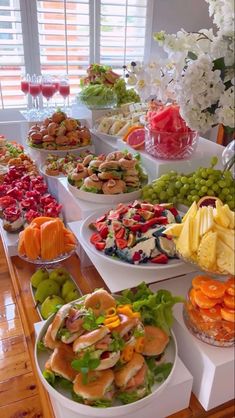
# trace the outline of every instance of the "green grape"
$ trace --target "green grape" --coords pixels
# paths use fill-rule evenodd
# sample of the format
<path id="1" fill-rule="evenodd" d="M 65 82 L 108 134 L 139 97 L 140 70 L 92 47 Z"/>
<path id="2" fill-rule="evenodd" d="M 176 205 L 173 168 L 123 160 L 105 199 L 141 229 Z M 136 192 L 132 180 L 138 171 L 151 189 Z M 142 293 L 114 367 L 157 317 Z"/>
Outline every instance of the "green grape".
<path id="1" fill-rule="evenodd" d="M 178 180 L 175 184 L 175 186 L 178 190 L 179 189 L 182 187 L 182 183 L 179 181 Z"/>
<path id="2" fill-rule="evenodd" d="M 235 202 L 232 200 L 228 201 L 227 203 L 231 210 L 234 210 L 235 208 Z"/>
<path id="3" fill-rule="evenodd" d="M 200 199 L 198 195 L 193 195 L 192 197 L 192 201 L 196 201 L 196 202 Z"/>
<path id="4" fill-rule="evenodd" d="M 230 191 L 229 188 L 225 188 L 227 187 L 223 188 L 223 189 L 222 191 L 223 195 L 227 196 L 225 195 L 229 195 Z"/>
<path id="5" fill-rule="evenodd" d="M 218 185 L 222 188 L 226 187 L 226 182 L 224 180 L 220 180 L 218 183 Z"/>
<path id="6" fill-rule="evenodd" d="M 188 178 L 184 176 L 180 178 L 182 179 L 181 180 L 182 184 L 184 184 L 188 183 Z"/>
<path id="7" fill-rule="evenodd" d="M 216 183 L 212 185 L 212 190 L 216 192 L 219 191 L 220 188 L 218 184 L 217 185 Z"/>
<path id="8" fill-rule="evenodd" d="M 159 196 L 162 201 L 166 201 L 167 197 L 167 192 L 165 191 L 161 191 L 160 194 L 160 196 Z"/>
<path id="9" fill-rule="evenodd" d="M 205 185 L 206 184 L 206 180 L 205 179 L 201 179 L 200 182 L 201 185 Z"/>
<path id="10" fill-rule="evenodd" d="M 231 201 L 235 199 L 234 198 L 231 194 L 227 194 L 229 195 L 226 195 L 226 199 L 227 201 Z"/>
<path id="11" fill-rule="evenodd" d="M 209 193 L 208 192 L 208 188 L 206 186 L 202 186 L 201 189 L 201 191 L 205 194 Z"/>
<path id="12" fill-rule="evenodd" d="M 193 177 L 189 177 L 188 180 L 188 181 L 190 184 L 194 183 L 194 181 Z"/>
<path id="13" fill-rule="evenodd" d="M 217 165 L 218 161 L 218 157 L 217 156 L 213 156 L 215 157 L 212 157 L 211 162 L 211 166 L 213 167 Z"/>
<path id="14" fill-rule="evenodd" d="M 182 189 L 185 191 L 188 191 L 190 186 L 188 185 L 190 184 L 184 184 Z"/>
<path id="15" fill-rule="evenodd" d="M 208 179 L 206 182 L 206 186 L 210 187 L 211 186 L 213 185 L 214 181 L 212 179 Z"/>
<path id="16" fill-rule="evenodd" d="M 207 195 L 210 196 L 215 196 L 215 194 L 213 190 L 212 189 L 208 189 L 207 191 Z"/>
<path id="17" fill-rule="evenodd" d="M 197 195 L 197 190 L 194 189 L 190 191 L 190 195 L 195 196 L 193 195 Z"/>
<path id="18" fill-rule="evenodd" d="M 168 190 L 168 195 L 171 196 L 169 197 L 174 196 L 175 192 L 174 193 L 174 189 L 170 188 Z"/>
<path id="19" fill-rule="evenodd" d="M 195 177 L 195 182 L 196 184 L 200 184 L 201 180 L 200 176 L 199 178 L 198 176 L 196 179 Z M 203 181 L 204 183 L 204 180 Z"/>
<path id="20" fill-rule="evenodd" d="M 201 190 L 199 190 L 198 193 L 199 196 L 201 197 L 205 196 L 205 193 Z"/>
<path id="21" fill-rule="evenodd" d="M 208 176 L 207 170 L 205 169 L 203 169 L 201 173 L 202 178 L 206 179 Z"/>

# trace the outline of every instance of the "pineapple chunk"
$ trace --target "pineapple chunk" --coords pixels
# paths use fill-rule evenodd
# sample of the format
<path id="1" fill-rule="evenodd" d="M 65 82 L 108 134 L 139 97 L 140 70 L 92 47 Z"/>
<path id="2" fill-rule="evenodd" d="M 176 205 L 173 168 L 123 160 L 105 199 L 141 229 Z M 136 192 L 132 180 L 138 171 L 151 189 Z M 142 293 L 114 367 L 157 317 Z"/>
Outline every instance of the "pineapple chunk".
<path id="1" fill-rule="evenodd" d="M 219 207 L 221 206 L 216 205 L 216 207 L 213 211 L 214 217 L 214 219 L 217 224 L 226 228 L 230 225 L 230 218 L 227 216 L 226 209 L 224 211 L 224 206 Z"/>
<path id="2" fill-rule="evenodd" d="M 234 276 L 235 274 L 235 262 L 234 251 L 219 238 L 217 242 L 216 254 L 217 262 L 218 267 L 221 272 L 230 274 Z"/>
<path id="3" fill-rule="evenodd" d="M 193 224 L 192 232 L 191 243 L 192 253 L 197 252 L 199 246 L 200 238 L 200 234 L 199 236 L 200 230 L 200 210 L 198 210 L 196 217 L 192 219 L 192 226 Z"/>
<path id="4" fill-rule="evenodd" d="M 189 209 L 182 219 L 183 224 L 189 216 L 193 217 L 196 216 L 197 210 L 197 205 L 195 201 L 194 201 L 192 205 L 191 205 Z"/>
<path id="5" fill-rule="evenodd" d="M 228 227 L 231 229 L 234 229 L 235 227 L 235 212 L 231 211 L 228 205 L 226 203 L 223 207 L 223 211 L 225 215 L 229 218 L 230 222 Z"/>
<path id="6" fill-rule="evenodd" d="M 192 218 L 189 216 L 183 224 L 183 227 L 180 235 L 176 243 L 176 248 L 182 256 L 186 258 L 190 258 L 192 252 L 190 244 L 191 227 L 192 223 Z"/>
<path id="7" fill-rule="evenodd" d="M 216 262 L 216 251 L 217 237 L 217 233 L 215 232 L 209 231 L 202 237 L 198 250 L 198 263 L 203 269 L 210 270 L 215 270 Z"/>
<path id="8" fill-rule="evenodd" d="M 220 231 L 218 232 L 218 236 L 222 242 L 228 246 L 233 250 L 231 251 L 235 251 L 235 243 L 234 236 L 228 232 L 230 231 L 228 229 L 226 233 Z"/>
<path id="9" fill-rule="evenodd" d="M 213 222 L 208 214 L 210 214 L 209 213 L 208 209 L 210 208 L 205 206 L 200 209 L 200 235 L 201 237 L 205 234 L 212 228 Z M 211 208 L 212 210 L 212 215 L 213 213 L 213 208 Z"/>
<path id="10" fill-rule="evenodd" d="M 170 224 L 166 229 L 164 232 L 166 234 L 170 236 L 179 237 L 180 234 L 182 230 L 183 226 L 183 224 L 181 223 L 173 223 L 175 224 Z"/>

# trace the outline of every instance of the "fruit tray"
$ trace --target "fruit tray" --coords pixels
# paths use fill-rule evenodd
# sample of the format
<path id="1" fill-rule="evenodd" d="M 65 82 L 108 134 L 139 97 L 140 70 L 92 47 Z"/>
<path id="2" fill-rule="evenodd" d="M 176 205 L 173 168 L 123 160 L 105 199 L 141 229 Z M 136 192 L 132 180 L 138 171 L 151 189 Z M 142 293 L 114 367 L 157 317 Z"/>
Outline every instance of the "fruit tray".
<path id="1" fill-rule="evenodd" d="M 79 298 L 82 294 L 80 289 L 78 285 L 73 277 L 64 267 L 59 267 L 54 269 L 48 268 L 49 269 L 43 268 L 37 269 L 31 277 L 30 282 L 30 288 L 34 303 L 38 313 L 39 317 L 44 320 L 57 310 L 57 307 L 62 305 L 72 300 Z"/>

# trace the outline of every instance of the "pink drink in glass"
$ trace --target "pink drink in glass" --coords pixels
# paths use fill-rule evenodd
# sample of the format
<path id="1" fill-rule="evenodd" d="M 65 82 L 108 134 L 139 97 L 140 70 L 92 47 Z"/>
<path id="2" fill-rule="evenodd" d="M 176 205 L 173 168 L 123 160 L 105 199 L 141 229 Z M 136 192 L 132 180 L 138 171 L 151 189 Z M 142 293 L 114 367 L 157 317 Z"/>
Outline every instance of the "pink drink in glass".
<path id="1" fill-rule="evenodd" d="M 59 81 L 56 81 L 53 83 L 55 88 L 55 92 L 59 91 L 60 83 Z"/>
<path id="2" fill-rule="evenodd" d="M 50 83 L 46 84 L 46 83 L 41 85 L 43 86 L 41 87 L 42 91 L 42 95 L 48 100 L 53 96 L 56 90 L 55 88 L 55 84 L 54 83 Z"/>
<path id="3" fill-rule="evenodd" d="M 21 91 L 25 94 L 27 94 L 29 91 L 29 82 L 25 80 L 22 80 L 21 83 Z"/>
<path id="4" fill-rule="evenodd" d="M 68 95 L 69 97 L 70 91 L 70 85 L 64 84 L 60 84 L 59 88 L 59 92 L 65 99 Z"/>
<path id="5" fill-rule="evenodd" d="M 40 94 L 41 90 L 41 85 L 39 84 L 30 83 L 29 86 L 29 93 L 34 97 L 38 96 Z"/>

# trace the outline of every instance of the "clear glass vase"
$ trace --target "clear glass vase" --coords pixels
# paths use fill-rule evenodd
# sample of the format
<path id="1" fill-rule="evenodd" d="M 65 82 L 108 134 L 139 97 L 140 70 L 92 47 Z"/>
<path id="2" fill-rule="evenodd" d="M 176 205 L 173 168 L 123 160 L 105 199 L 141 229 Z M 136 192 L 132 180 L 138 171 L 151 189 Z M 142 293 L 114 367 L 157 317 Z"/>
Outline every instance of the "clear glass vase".
<path id="1" fill-rule="evenodd" d="M 233 139 L 226 147 L 223 152 L 222 155 L 222 161 L 223 165 L 226 170 L 231 170 L 233 178 L 235 179 L 235 139 Z"/>

